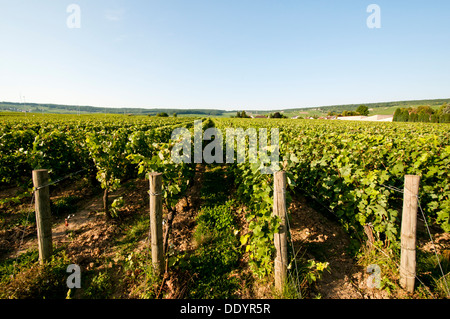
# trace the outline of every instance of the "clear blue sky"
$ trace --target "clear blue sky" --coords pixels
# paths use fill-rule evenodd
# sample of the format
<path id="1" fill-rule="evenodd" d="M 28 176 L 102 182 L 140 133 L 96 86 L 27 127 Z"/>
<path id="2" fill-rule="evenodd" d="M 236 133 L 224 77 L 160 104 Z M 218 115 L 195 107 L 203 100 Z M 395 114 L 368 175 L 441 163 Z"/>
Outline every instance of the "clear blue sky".
<path id="1" fill-rule="evenodd" d="M 0 101 L 18 101 L 118 107 L 137 107 L 245 109 L 268 109 L 416 99 L 450 98 L 450 0 L 415 1 L 309 0 L 160 0 L 153 1 L 85 0 L 0 0 Z M 372 3 L 378 4 L 381 9 L 381 29 L 368 29 L 366 7 Z M 81 29 L 69 29 L 65 23 L 70 14 L 65 11 L 71 3 L 78 4 L 81 10 Z"/>

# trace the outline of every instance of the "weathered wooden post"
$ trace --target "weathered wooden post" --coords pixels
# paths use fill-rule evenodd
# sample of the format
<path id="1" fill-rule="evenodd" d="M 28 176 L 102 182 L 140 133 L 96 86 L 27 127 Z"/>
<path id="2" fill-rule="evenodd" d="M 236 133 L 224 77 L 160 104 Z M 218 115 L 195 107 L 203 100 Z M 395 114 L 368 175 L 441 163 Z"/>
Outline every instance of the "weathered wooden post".
<path id="1" fill-rule="evenodd" d="M 276 251 L 276 255 L 274 263 L 275 279 L 275 287 L 277 291 L 281 293 L 285 284 L 287 275 L 287 239 L 286 216 L 286 173 L 283 171 L 274 172 L 274 193 L 273 214 L 281 219 L 281 224 L 278 232 L 274 234 L 274 242 Z"/>
<path id="2" fill-rule="evenodd" d="M 47 186 L 49 178 L 48 171 L 49 170 L 42 169 L 38 170 L 34 170 L 32 173 L 33 184 L 35 189 L 35 208 L 38 242 L 40 263 L 42 264 L 49 260 L 53 252 L 52 241 L 51 213 L 50 208 L 50 202 L 49 187 Z"/>
<path id="3" fill-rule="evenodd" d="M 162 174 L 160 173 L 153 172 L 149 174 L 150 186 L 150 222 L 151 242 L 152 262 L 154 270 L 159 274 L 162 274 L 164 269 L 163 242 L 162 214 Z"/>
<path id="4" fill-rule="evenodd" d="M 416 272 L 416 232 L 417 218 L 418 196 L 420 177 L 415 175 L 405 175 L 404 192 L 404 196 L 401 229 L 401 249 L 400 272 L 400 284 L 402 288 L 411 293 L 414 291 L 415 278 Z"/>

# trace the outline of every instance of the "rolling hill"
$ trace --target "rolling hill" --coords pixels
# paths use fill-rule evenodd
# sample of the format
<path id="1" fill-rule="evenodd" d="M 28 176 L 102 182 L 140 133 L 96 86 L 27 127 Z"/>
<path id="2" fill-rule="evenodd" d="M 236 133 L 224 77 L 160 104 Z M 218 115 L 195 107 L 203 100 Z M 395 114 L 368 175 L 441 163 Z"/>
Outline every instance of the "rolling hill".
<path id="1" fill-rule="evenodd" d="M 106 113 L 136 115 L 154 115 L 164 112 L 170 115 L 176 114 L 180 116 L 199 116 L 222 117 L 230 117 L 236 114 L 238 110 L 230 111 L 214 109 L 176 109 L 154 108 L 150 109 L 142 108 L 115 108 L 87 106 L 52 104 L 28 103 L 6 102 L 0 102 L 0 111 L 13 112 L 49 113 L 72 114 Z M 325 115 L 329 112 L 336 112 L 340 113 L 345 110 L 349 111 L 354 110 L 361 104 L 368 105 L 371 115 L 383 114 L 381 115 L 393 114 L 398 107 L 416 107 L 420 105 L 428 105 L 433 108 L 438 108 L 444 103 L 450 103 L 450 98 L 446 99 L 434 99 L 422 100 L 400 101 L 373 103 L 365 103 L 341 105 L 322 106 L 282 109 L 267 111 L 268 110 L 248 111 L 253 114 L 267 114 L 275 112 L 281 112 L 290 117 L 298 115 L 304 116 Z M 244 105 L 240 110 L 246 110 Z"/>

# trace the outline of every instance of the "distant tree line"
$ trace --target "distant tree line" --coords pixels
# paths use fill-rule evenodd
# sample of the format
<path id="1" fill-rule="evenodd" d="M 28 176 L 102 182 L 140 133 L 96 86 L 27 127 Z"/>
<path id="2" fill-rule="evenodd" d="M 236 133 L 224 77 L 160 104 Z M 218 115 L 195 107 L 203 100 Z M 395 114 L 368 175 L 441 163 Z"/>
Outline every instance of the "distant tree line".
<path id="1" fill-rule="evenodd" d="M 239 112 L 238 110 L 235 117 L 236 118 L 249 118 L 251 117 L 247 115 L 245 111 Z"/>
<path id="2" fill-rule="evenodd" d="M 327 116 L 368 116 L 369 114 L 369 108 L 365 105 L 359 105 L 356 109 L 355 111 L 351 110 L 345 110 L 340 113 L 333 111 L 328 112 Z"/>
<path id="3" fill-rule="evenodd" d="M 274 112 L 276 113 L 269 113 L 271 114 L 267 115 L 267 118 L 289 118 L 283 114 L 279 112 Z M 236 115 L 231 117 L 238 118 L 250 118 L 250 116 L 244 111 L 237 111 Z"/>
<path id="4" fill-rule="evenodd" d="M 155 115 L 163 113 L 171 114 L 175 111 L 178 115 L 183 114 L 190 114 L 210 116 L 220 116 L 227 111 L 221 110 L 199 109 L 155 109 L 133 108 L 117 108 L 86 106 L 65 105 L 55 104 L 29 103 L 5 102 L 0 102 L 0 110 L 11 110 L 20 111 L 24 109 L 31 112 L 41 112 L 44 108 L 44 112 L 52 112 L 56 111 L 59 113 L 65 113 L 63 111 L 95 113 L 105 113 L 122 114 L 124 113 L 138 115 L 140 114 L 145 115 Z"/>
<path id="5" fill-rule="evenodd" d="M 387 108 L 396 106 L 399 107 L 405 107 L 407 108 L 412 105 L 414 106 L 425 105 L 430 105 L 431 107 L 435 106 L 439 106 L 446 102 L 450 104 L 450 99 L 433 99 L 431 100 L 421 100 L 399 101 L 386 102 L 374 103 L 366 103 L 365 105 L 369 108 Z M 325 106 L 317 107 L 317 110 L 324 112 L 335 112 L 337 115 L 344 111 L 353 112 L 358 106 L 358 104 L 349 104 L 347 105 L 341 105 Z M 300 108 L 298 109 L 294 109 L 291 111 L 308 111 L 308 108 Z"/>
<path id="6" fill-rule="evenodd" d="M 448 103 L 444 103 L 438 110 L 433 110 L 430 106 L 426 105 L 420 106 L 416 108 L 408 107 L 410 108 L 397 108 L 395 112 L 393 117 L 393 121 L 398 122 L 420 122 L 443 123 L 450 123 L 450 106 Z"/>
<path id="7" fill-rule="evenodd" d="M 283 114 L 279 112 L 276 112 L 274 113 L 269 114 L 268 118 L 286 118 L 288 117 Z"/>

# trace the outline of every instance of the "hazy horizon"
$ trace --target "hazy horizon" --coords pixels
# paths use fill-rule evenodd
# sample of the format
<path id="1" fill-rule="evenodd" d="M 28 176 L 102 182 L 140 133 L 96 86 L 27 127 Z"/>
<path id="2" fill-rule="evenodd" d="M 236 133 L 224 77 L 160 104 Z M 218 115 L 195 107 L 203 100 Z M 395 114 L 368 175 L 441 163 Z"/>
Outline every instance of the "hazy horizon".
<path id="1" fill-rule="evenodd" d="M 207 108 L 172 108 L 154 107 L 152 108 L 127 106 L 119 107 L 109 107 L 89 105 L 58 104 L 60 105 L 77 107 L 76 106 L 84 107 L 109 108 L 137 109 L 154 110 L 213 110 L 229 112 L 235 112 L 244 110 L 249 112 L 254 111 L 259 112 L 278 111 L 285 110 L 287 111 L 299 109 L 313 109 L 325 107 L 335 107 L 353 105 L 357 106 L 360 105 L 383 104 L 386 103 L 398 103 L 422 101 L 420 100 L 398 100 L 394 101 L 381 101 L 370 103 L 359 103 L 343 104 L 321 105 L 304 107 L 294 108 L 263 109 L 247 109 L 243 108 L 229 109 Z M 44 103 L 24 102 L 4 101 L 0 101 L 0 103 L 5 103 L 30 104 L 54 104 L 52 103 Z M 437 99 L 423 99 L 426 100 L 450 100 L 450 98 L 439 98 Z"/>

